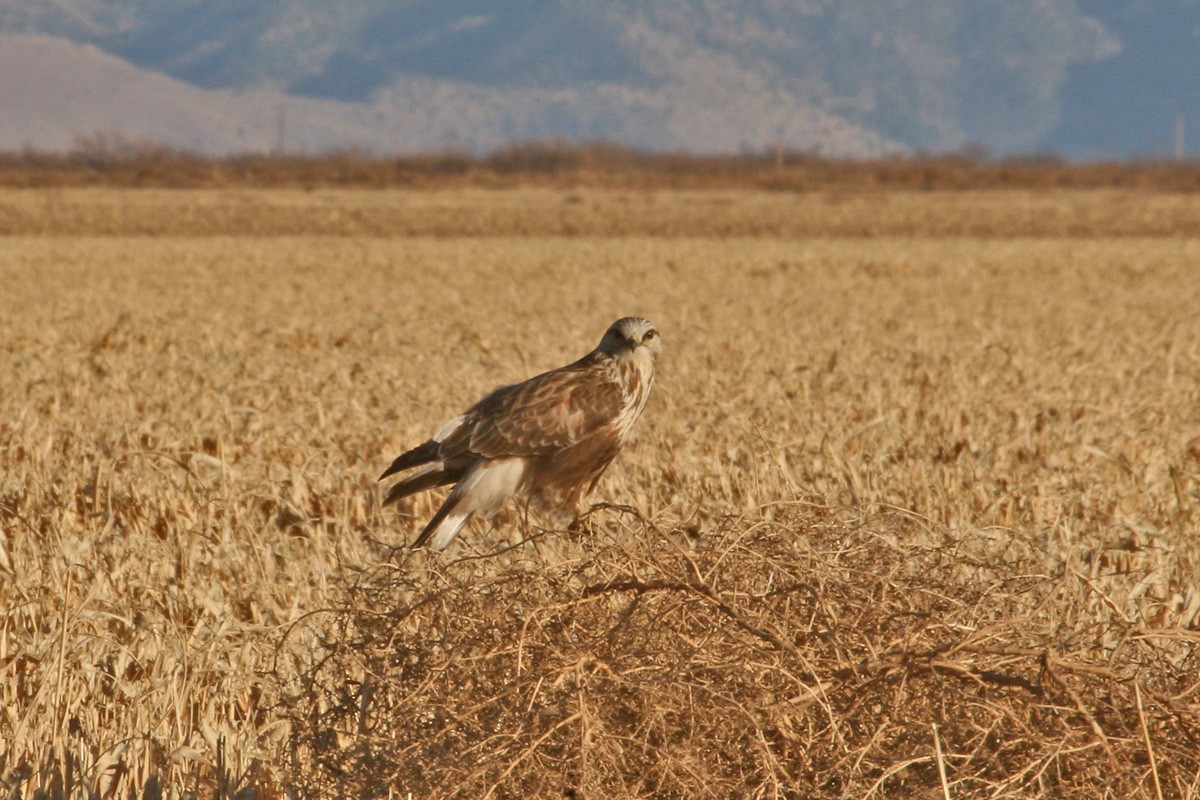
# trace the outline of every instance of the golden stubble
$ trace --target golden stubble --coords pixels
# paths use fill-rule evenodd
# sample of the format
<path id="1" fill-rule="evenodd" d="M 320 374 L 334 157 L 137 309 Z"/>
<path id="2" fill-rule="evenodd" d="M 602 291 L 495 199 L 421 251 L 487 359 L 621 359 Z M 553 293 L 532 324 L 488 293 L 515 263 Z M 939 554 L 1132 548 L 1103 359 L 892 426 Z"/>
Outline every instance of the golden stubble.
<path id="1" fill-rule="evenodd" d="M 316 741 L 300 720 L 330 712 L 326 699 L 297 700 L 365 576 L 402 574 L 401 606 L 436 590 L 443 568 L 392 559 L 436 507 L 436 495 L 381 511 L 375 477 L 401 449 L 418 443 L 488 389 L 566 363 L 591 349 L 611 320 L 633 313 L 653 319 L 665 337 L 656 390 L 634 437 L 591 499 L 629 507 L 597 510 L 586 538 L 550 534 L 513 548 L 529 532 L 517 510 L 465 530 L 443 569 L 482 583 L 574 563 L 580 592 L 598 575 L 630 577 L 667 541 L 702 561 L 732 540 L 747 548 L 761 532 L 800 540 L 831 528 L 877 533 L 885 548 L 948 548 L 991 576 L 1042 575 L 1056 587 L 1031 614 L 1077 633 L 1089 629 L 1110 652 L 1122 637 L 1145 636 L 1165 666 L 1192 665 L 1200 610 L 1200 444 L 1200 240 L 1165 232 L 1156 208 L 1190 220 L 1194 198 L 1078 193 L 1003 202 L 1003 194 L 791 197 L 753 194 L 282 192 L 87 192 L 5 193 L 11 225 L 0 249 L 0 358 L 0 709 L 0 780 L 15 788 L 125 796 L 161 781 L 170 797 L 219 787 L 303 785 L 310 777 L 297 753 Z M 544 759 L 539 748 L 598 717 L 571 705 L 470 786 L 516 791 Z M 841 768 L 846 785 L 864 791 L 892 779 L 867 746 Z M 688 583 L 701 599 L 758 585 L 753 574 L 716 570 Z M 489 673 L 484 659 L 474 679 L 482 698 L 513 676 Z M 538 582 L 522 581 L 523 608 L 538 608 Z M 788 786 L 788 762 L 757 774 Z M 675 768 L 704 771 L 699 749 Z M 807 554 L 798 575 L 830 566 Z M 1156 737 L 1138 695 L 1139 730 Z M 832 671 L 808 675 L 813 687 L 836 678 Z"/>

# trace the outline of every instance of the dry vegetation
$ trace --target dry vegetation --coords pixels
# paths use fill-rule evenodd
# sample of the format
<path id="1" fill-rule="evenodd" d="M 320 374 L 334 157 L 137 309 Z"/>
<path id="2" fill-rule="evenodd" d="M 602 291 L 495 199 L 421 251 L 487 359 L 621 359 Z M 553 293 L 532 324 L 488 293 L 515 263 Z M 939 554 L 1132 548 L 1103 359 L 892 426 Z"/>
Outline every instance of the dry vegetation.
<path id="1" fill-rule="evenodd" d="M 783 194 L 517 190 L 432 192 L 57 190 L 0 193 L 0 353 L 0 795 L 18 797 L 829 797 L 1200 797 L 1200 768 L 1200 199 L 1131 191 Z M 602 482 L 584 533 L 541 532 L 515 513 L 470 528 L 444 556 L 400 556 L 437 498 L 383 512 L 374 478 L 395 454 L 487 389 L 582 354 L 612 319 L 631 312 L 654 318 L 667 339 L 659 386 L 632 445 Z"/>
<path id="2" fill-rule="evenodd" d="M 524 142 L 483 155 L 455 152 L 378 156 L 353 151 L 318 155 L 284 154 L 207 157 L 101 132 L 80 138 L 71 153 L 0 152 L 0 187 L 39 187 L 304 188 L 336 186 L 346 188 L 519 188 L 700 189 L 748 189 L 783 191 L 901 189 L 905 190 L 1134 188 L 1155 191 L 1194 192 L 1200 189 L 1200 160 L 1071 163 L 1053 154 L 995 159 L 976 148 L 945 156 L 918 155 L 854 161 L 831 160 L 810 153 L 785 151 L 723 155 L 643 152 L 601 142 L 588 144 L 548 141 Z"/>

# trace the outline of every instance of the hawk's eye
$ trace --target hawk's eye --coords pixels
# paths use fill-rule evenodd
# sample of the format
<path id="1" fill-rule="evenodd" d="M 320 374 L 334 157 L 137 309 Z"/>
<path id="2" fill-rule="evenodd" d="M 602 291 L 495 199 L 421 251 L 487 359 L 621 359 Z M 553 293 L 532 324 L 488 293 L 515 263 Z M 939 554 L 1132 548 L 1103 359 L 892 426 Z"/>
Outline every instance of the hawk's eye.
<path id="1" fill-rule="evenodd" d="M 644 335 L 642 339 L 643 342 L 651 341 L 656 338 L 658 334 L 656 330 L 648 330 Z"/>

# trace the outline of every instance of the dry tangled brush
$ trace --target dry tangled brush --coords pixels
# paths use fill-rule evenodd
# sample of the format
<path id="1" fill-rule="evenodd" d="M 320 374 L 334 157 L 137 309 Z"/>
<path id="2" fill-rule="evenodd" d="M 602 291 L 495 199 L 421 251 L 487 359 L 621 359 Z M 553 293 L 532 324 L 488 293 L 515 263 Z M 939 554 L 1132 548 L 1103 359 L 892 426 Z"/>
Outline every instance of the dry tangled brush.
<path id="1" fill-rule="evenodd" d="M 709 530 L 658 531 L 645 523 L 601 544 L 579 543 L 568 557 L 519 561 L 506 569 L 474 556 L 439 564 L 403 565 L 362 574 L 322 628 L 322 646 L 296 673 L 282 709 L 294 728 L 289 750 L 291 778 L 304 796 L 619 797 L 878 797 L 946 795 L 956 797 L 1183 797 L 1195 792 L 1200 771 L 1200 720 L 1195 703 L 1195 633 L 1146 630 L 1118 613 L 1095 614 L 1108 603 L 1079 573 L 1038 574 L 1011 563 L 999 568 L 970 555 L 971 545 L 946 536 L 934 545 L 914 524 L 882 519 L 851 527 L 792 510 L 772 522 L 722 521 Z"/>

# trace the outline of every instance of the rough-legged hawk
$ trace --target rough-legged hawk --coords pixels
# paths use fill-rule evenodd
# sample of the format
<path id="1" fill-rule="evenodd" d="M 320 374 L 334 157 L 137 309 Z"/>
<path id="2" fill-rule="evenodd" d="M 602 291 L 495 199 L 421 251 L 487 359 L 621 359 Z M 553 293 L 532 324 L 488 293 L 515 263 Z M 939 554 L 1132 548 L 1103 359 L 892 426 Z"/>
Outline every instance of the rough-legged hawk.
<path id="1" fill-rule="evenodd" d="M 655 326 L 645 318 L 627 317 L 612 323 L 596 349 L 576 362 L 491 392 L 461 415 L 444 424 L 430 440 L 396 458 L 379 480 L 404 471 L 413 471 L 387 493 L 385 505 L 424 490 L 454 483 L 452 491 L 412 545 L 413 549 L 428 543 L 434 550 L 446 549 L 472 514 L 493 515 L 512 495 L 523 494 L 536 506 L 551 512 L 573 514 L 583 494 L 591 490 L 623 445 L 645 405 L 653 386 L 655 359 L 663 344 Z"/>

